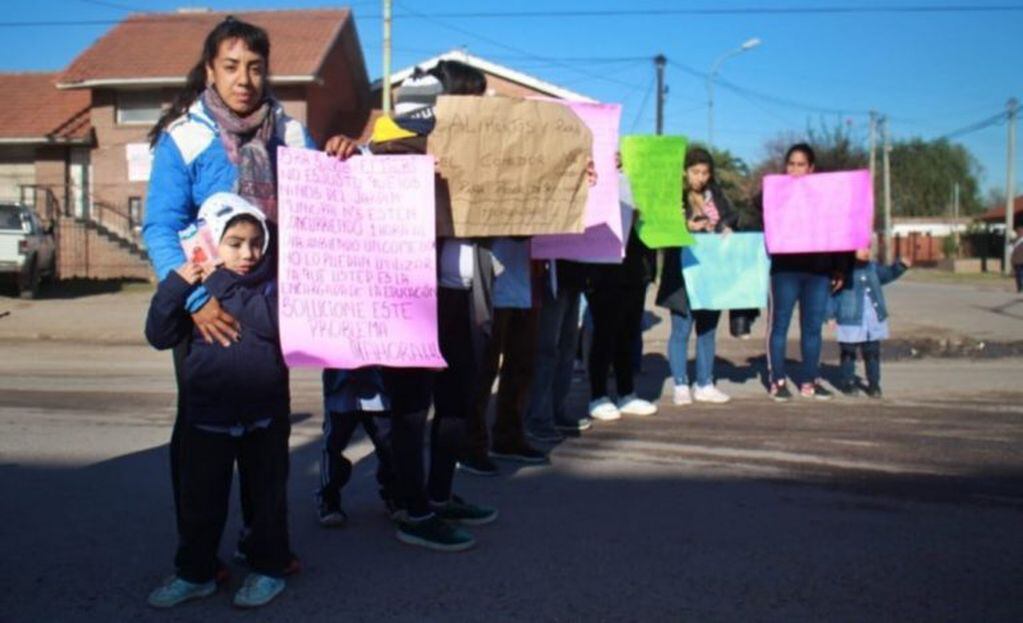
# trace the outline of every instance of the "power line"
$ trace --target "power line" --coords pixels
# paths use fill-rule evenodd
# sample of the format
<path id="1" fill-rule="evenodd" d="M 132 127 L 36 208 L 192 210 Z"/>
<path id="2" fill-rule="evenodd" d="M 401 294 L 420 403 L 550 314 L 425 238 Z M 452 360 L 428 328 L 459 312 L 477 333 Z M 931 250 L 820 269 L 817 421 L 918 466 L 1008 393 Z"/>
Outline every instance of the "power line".
<path id="1" fill-rule="evenodd" d="M 936 140 L 955 138 L 981 130 L 991 126 L 1003 124 L 1007 117 L 1007 112 L 1003 111 L 996 114 L 958 129 L 939 136 Z"/>
<path id="2" fill-rule="evenodd" d="M 862 6 L 844 5 L 825 7 L 809 5 L 781 7 L 761 7 L 757 6 L 718 8 L 647 9 L 598 9 L 584 10 L 468 11 L 435 13 L 431 16 L 437 18 L 478 19 L 540 18 L 605 17 L 691 16 L 696 15 L 778 15 L 801 14 L 895 14 L 950 13 L 1023 12 L 1023 5 L 921 5 L 900 6 Z"/>
<path id="3" fill-rule="evenodd" d="M 400 4 L 402 9 L 444 28 L 460 33 L 509 51 L 529 57 L 531 60 L 553 62 L 564 68 L 597 80 L 633 88 L 642 88 L 637 85 L 610 78 L 563 63 L 549 57 L 538 56 L 527 51 L 479 34 L 473 31 L 454 26 L 425 14 L 415 12 Z"/>
<path id="4" fill-rule="evenodd" d="M 650 95 L 653 90 L 655 80 L 655 76 L 651 76 L 649 84 L 646 90 L 642 101 L 637 111 L 637 114 L 630 128 L 630 132 L 634 132 L 636 127 L 643 116 L 643 111 L 649 100 Z"/>

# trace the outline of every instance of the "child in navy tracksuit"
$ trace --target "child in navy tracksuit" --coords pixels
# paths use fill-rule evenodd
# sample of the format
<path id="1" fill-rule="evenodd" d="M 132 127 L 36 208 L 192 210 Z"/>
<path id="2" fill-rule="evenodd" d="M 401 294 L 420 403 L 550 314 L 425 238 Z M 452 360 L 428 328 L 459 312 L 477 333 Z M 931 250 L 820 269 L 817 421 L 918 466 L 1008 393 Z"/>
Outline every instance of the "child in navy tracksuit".
<path id="1" fill-rule="evenodd" d="M 378 462 L 376 475 L 380 495 L 392 517 L 398 510 L 395 489 L 395 475 L 390 442 L 390 402 L 384 391 L 380 368 L 372 367 L 353 370 L 325 369 L 323 373 L 324 415 L 323 431 L 324 437 L 320 468 L 321 483 L 317 493 L 319 523 L 327 528 L 346 524 L 347 516 L 341 506 L 341 490 L 351 477 L 352 464 L 343 453 L 360 423 L 373 444 Z"/>
<path id="2" fill-rule="evenodd" d="M 184 264 L 161 282 L 150 306 L 146 324 L 146 338 L 157 349 L 169 349 L 189 337 L 181 387 L 184 425 L 178 456 L 181 471 L 179 543 L 175 559 L 176 575 L 151 593 L 149 603 L 155 607 L 169 607 L 187 600 L 211 595 L 216 589 L 217 551 L 227 517 L 229 497 L 235 463 L 252 506 L 245 553 L 252 571 L 233 600 L 237 606 L 250 607 L 266 604 L 284 589 L 283 575 L 290 562 L 286 494 L 289 465 L 290 403 L 288 374 L 279 345 L 278 332 L 276 262 L 266 251 L 271 247 L 264 213 L 237 195 L 217 193 L 205 201 L 198 216 L 208 224 L 219 255 L 219 265 Z M 219 305 L 237 319 L 241 328 L 237 341 L 228 347 L 206 342 L 194 326 L 183 303 L 200 280 Z"/>
<path id="3" fill-rule="evenodd" d="M 856 351 L 859 350 L 863 359 L 867 380 L 867 396 L 874 398 L 881 398 L 880 377 L 880 340 L 889 338 L 888 315 L 882 286 L 900 277 L 907 269 L 909 264 L 901 259 L 889 266 L 881 266 L 870 260 L 870 249 L 861 249 L 856 252 L 856 260 L 850 276 L 842 288 L 832 298 L 831 302 L 836 322 L 841 361 L 839 389 L 844 395 L 855 395 L 858 391 L 855 376 Z"/>

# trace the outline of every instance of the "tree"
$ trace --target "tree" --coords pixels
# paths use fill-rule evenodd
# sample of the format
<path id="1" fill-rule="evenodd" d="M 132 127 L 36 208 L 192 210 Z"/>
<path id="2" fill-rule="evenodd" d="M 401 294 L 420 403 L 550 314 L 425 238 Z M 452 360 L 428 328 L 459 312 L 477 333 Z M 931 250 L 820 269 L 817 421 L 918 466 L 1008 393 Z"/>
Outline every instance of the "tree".
<path id="1" fill-rule="evenodd" d="M 760 161 L 748 177 L 746 192 L 751 198 L 761 191 L 763 175 L 783 172 L 785 168 L 785 155 L 791 145 L 802 142 L 810 144 L 814 150 L 816 159 L 815 172 L 822 172 L 860 169 L 869 167 L 869 158 L 864 141 L 854 135 L 850 125 L 838 122 L 830 126 L 822 120 L 817 129 L 809 126 L 804 134 L 787 132 L 768 140 L 764 146 L 765 158 Z"/>
<path id="2" fill-rule="evenodd" d="M 952 143 L 945 139 L 928 141 L 918 138 L 893 143 L 890 156 L 891 166 L 893 213 L 898 216 L 940 216 L 951 215 L 952 196 L 954 184 L 959 183 L 960 215 L 974 214 L 984 211 L 977 179 L 981 166 L 964 146 Z"/>

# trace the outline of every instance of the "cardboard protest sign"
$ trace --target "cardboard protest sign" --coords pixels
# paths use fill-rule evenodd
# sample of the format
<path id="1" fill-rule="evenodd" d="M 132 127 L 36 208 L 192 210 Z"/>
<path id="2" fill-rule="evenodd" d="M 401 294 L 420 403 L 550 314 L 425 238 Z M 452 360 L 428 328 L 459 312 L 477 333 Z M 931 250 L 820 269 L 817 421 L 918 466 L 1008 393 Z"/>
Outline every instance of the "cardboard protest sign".
<path id="1" fill-rule="evenodd" d="M 683 213 L 682 195 L 683 166 L 686 147 L 686 138 L 679 136 L 630 135 L 622 138 L 621 150 L 623 167 L 631 183 L 637 214 L 637 234 L 649 248 L 679 247 L 693 244 L 692 235 L 688 232 Z"/>
<path id="2" fill-rule="evenodd" d="M 279 302 L 282 350 L 289 366 L 352 368 L 378 364 L 394 367 L 445 367 L 437 342 L 436 264 L 434 222 L 434 162 L 430 156 L 359 156 L 343 162 L 317 151 L 283 148 L 278 149 L 279 207 Z"/>
<path id="3" fill-rule="evenodd" d="M 682 249 L 682 268 L 689 304 L 692 309 L 705 309 L 716 310 L 761 308 L 767 305 L 770 264 L 764 244 L 764 235 L 760 233 L 711 234 L 696 234 L 694 244 Z"/>
<path id="4" fill-rule="evenodd" d="M 768 175 L 763 180 L 764 224 L 768 250 L 771 254 L 851 251 L 870 246 L 874 206 L 872 186 L 869 169 L 798 176 Z"/>
<path id="5" fill-rule="evenodd" d="M 584 229 L 583 217 L 588 193 L 585 171 L 592 150 L 592 133 L 570 109 L 553 102 L 497 97 L 442 96 L 436 106 L 436 126 L 429 136 L 427 151 L 437 158 L 440 174 L 447 185 L 450 197 L 453 234 L 458 237 L 581 233 Z"/>
<path id="6" fill-rule="evenodd" d="M 539 259 L 568 259 L 577 261 L 619 263 L 624 257 L 624 246 L 619 198 L 619 177 L 615 162 L 615 153 L 618 148 L 618 129 L 622 107 L 617 104 L 602 104 L 556 100 L 561 104 L 570 108 L 587 126 L 593 134 L 593 158 L 597 175 L 596 184 L 589 189 L 584 218 L 585 231 L 580 234 L 565 234 L 534 237 L 532 241 L 532 257 Z"/>

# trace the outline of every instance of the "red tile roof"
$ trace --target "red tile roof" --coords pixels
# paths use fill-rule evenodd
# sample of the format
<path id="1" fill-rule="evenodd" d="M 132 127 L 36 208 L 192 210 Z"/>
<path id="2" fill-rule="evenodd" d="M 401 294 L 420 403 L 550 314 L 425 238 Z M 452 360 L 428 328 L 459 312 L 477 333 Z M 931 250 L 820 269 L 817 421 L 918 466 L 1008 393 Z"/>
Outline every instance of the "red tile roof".
<path id="1" fill-rule="evenodd" d="M 7 139 L 25 139 L 67 141 L 80 141 L 92 138 L 89 111 L 92 95 L 87 91 L 63 91 L 56 88 L 57 73 L 15 73 L 11 74 L 0 74 L 0 90 L 4 95 L 4 105 L 0 107 L 0 141 Z"/>
<path id="2" fill-rule="evenodd" d="M 291 76 L 318 77 L 325 57 L 351 13 L 349 9 L 325 10 L 290 10 L 228 13 L 224 12 L 204 12 L 139 14 L 131 15 L 104 35 L 75 59 L 60 77 L 59 83 L 64 87 L 87 86 L 91 81 L 150 80 L 166 79 L 167 83 L 181 82 L 200 56 L 202 44 L 209 31 L 229 14 L 263 28 L 268 32 L 271 43 L 271 75 L 279 77 Z"/>
<path id="3" fill-rule="evenodd" d="M 1004 203 L 996 207 L 991 208 L 979 216 L 978 219 L 986 222 L 999 223 L 1003 223 L 1005 219 L 1005 207 Z M 1015 197 L 1013 204 L 1013 214 L 1016 219 L 1023 213 L 1023 195 Z"/>

